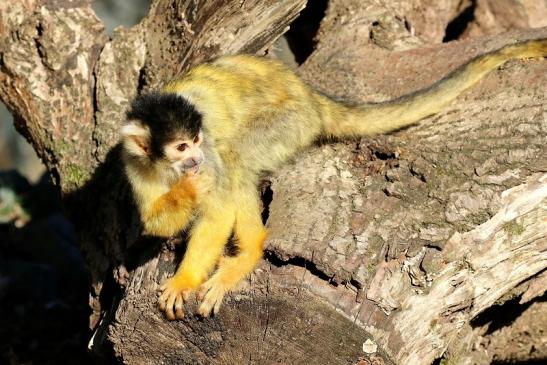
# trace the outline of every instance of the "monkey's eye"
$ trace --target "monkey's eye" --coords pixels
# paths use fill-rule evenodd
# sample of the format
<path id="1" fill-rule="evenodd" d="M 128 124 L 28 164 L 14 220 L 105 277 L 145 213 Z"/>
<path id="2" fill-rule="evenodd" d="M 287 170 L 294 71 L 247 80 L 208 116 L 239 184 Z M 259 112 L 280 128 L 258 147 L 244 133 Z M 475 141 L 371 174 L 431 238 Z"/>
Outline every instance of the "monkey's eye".
<path id="1" fill-rule="evenodd" d="M 178 145 L 177 144 L 176 149 L 181 152 L 185 151 L 188 147 L 188 144 L 184 143 L 182 143 Z"/>
<path id="2" fill-rule="evenodd" d="M 199 141 L 199 135 L 198 135 L 193 139 L 193 143 L 198 143 Z"/>

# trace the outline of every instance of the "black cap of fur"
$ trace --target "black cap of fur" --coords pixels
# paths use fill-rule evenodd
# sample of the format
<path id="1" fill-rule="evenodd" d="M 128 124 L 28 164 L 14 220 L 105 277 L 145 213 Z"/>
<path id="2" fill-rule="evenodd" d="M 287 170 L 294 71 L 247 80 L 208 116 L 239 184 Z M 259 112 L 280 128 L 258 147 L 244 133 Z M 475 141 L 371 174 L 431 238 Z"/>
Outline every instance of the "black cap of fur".
<path id="1" fill-rule="evenodd" d="M 179 95 L 172 93 L 165 93 L 153 92 L 137 96 L 133 101 L 130 108 L 127 113 L 127 118 L 139 120 L 149 127 L 151 134 L 150 149 L 152 159 L 163 156 L 162 146 L 174 139 L 177 135 L 182 133 L 187 135 L 191 139 L 198 135 L 202 125 L 202 118 L 200 113 L 186 99 Z"/>

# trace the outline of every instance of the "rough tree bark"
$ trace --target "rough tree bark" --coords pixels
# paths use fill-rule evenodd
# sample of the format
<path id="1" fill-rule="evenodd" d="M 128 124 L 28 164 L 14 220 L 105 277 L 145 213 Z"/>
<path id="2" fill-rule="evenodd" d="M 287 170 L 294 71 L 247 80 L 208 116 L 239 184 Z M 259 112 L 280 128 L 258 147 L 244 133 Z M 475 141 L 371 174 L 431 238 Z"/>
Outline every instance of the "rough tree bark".
<path id="1" fill-rule="evenodd" d="M 0 96 L 14 114 L 18 129 L 29 139 L 64 193 L 67 208 L 76 225 L 92 276 L 91 324 L 95 332 L 91 344 L 96 352 L 111 345 L 116 356 L 126 363 L 309 363 L 355 363 L 363 355 L 363 342 L 379 344 L 378 361 L 402 364 L 429 364 L 448 350 L 455 361 L 464 362 L 474 337 L 471 321 L 486 309 L 518 291 L 526 301 L 543 294 L 547 261 L 547 114 L 546 107 L 547 61 L 511 62 L 494 72 L 438 115 L 397 133 L 370 139 L 317 146 L 270 178 L 264 188 L 270 234 L 265 260 L 238 294 L 230 296 L 217 317 L 203 320 L 190 316 L 181 322 L 167 322 L 156 308 L 158 283 L 174 270 L 174 257 L 180 254 L 154 240 L 139 237 L 139 226 L 119 164 L 116 132 L 132 95 L 153 88 L 196 63 L 224 53 L 263 52 L 287 27 L 305 5 L 303 0 L 265 1 L 153 1 L 148 17 L 131 29 L 117 29 L 109 40 L 87 1 L 30 0 L 0 3 Z M 440 44 L 446 24 L 457 15 L 459 0 L 367 2 L 352 0 L 331 0 L 317 37 L 317 48 L 297 71 L 310 85 L 336 98 L 355 102 L 385 100 L 427 86 L 470 58 L 519 39 L 547 37 L 547 29 L 527 30 L 456 43 Z"/>

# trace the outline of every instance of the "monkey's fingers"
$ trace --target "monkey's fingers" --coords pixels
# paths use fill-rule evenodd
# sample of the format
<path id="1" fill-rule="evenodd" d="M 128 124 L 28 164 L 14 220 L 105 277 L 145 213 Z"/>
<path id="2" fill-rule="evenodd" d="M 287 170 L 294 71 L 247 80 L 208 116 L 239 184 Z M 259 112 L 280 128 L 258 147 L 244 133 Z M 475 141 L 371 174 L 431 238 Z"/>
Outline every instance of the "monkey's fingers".
<path id="1" fill-rule="evenodd" d="M 183 294 L 180 294 L 176 296 L 175 305 L 175 316 L 177 319 L 181 319 L 184 317 L 183 302 Z"/>
<path id="2" fill-rule="evenodd" d="M 164 293 L 169 290 L 176 290 L 173 286 L 171 282 L 172 278 L 164 281 L 156 290 L 158 292 L 162 292 Z M 192 290 L 188 289 L 183 289 L 179 291 L 181 291 L 185 302 L 186 301 L 187 301 Z"/>
<path id="3" fill-rule="evenodd" d="M 164 290 L 162 294 L 160 296 L 158 300 L 159 307 L 161 311 L 165 311 L 166 309 L 166 303 L 171 293 L 171 290 Z"/>
<path id="4" fill-rule="evenodd" d="M 224 295 L 221 296 L 216 302 L 213 308 L 213 313 L 214 315 L 218 314 L 223 300 Z"/>
<path id="5" fill-rule="evenodd" d="M 218 313 L 223 300 L 223 298 L 226 292 L 224 286 L 216 282 L 213 278 L 203 284 L 198 295 L 198 299 L 203 301 L 199 307 L 198 312 L 202 317 L 208 317 L 209 315 Z"/>
<path id="6" fill-rule="evenodd" d="M 166 280 L 160 285 L 159 289 L 163 291 L 159 297 L 158 301 L 159 309 L 165 313 L 166 317 L 170 320 L 181 319 L 185 317 L 184 308 L 184 304 L 189 298 L 191 293 L 195 290 L 193 285 L 182 277 L 176 275 Z"/>
<path id="7" fill-rule="evenodd" d="M 175 320 L 176 318 L 174 311 L 174 307 L 176 298 L 177 298 L 177 294 L 175 292 L 171 292 L 166 302 L 165 311 L 166 317 L 170 320 Z"/>
<path id="8" fill-rule="evenodd" d="M 200 287 L 200 288 L 197 294 L 196 295 L 197 300 L 199 301 L 203 301 L 204 298 L 208 291 L 209 291 L 210 287 L 206 286 L 207 282 Z"/>
<path id="9" fill-rule="evenodd" d="M 210 316 L 212 314 L 217 314 L 219 311 L 224 297 L 224 293 L 216 293 L 216 295 L 213 295 L 209 292 L 205 297 L 202 303 L 199 307 L 198 311 L 199 315 L 205 318 Z"/>
<path id="10" fill-rule="evenodd" d="M 191 292 L 191 290 L 185 290 L 183 291 L 182 292 L 182 296 L 183 302 L 188 302 Z"/>

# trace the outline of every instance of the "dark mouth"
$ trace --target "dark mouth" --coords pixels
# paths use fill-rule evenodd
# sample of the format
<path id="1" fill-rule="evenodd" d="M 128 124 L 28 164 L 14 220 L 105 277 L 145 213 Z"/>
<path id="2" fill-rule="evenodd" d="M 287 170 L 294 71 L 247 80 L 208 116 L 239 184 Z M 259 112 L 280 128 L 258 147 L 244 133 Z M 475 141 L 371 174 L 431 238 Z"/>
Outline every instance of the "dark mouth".
<path id="1" fill-rule="evenodd" d="M 186 173 L 191 175 L 195 175 L 199 172 L 200 166 L 199 164 L 191 168 L 186 169 Z"/>

